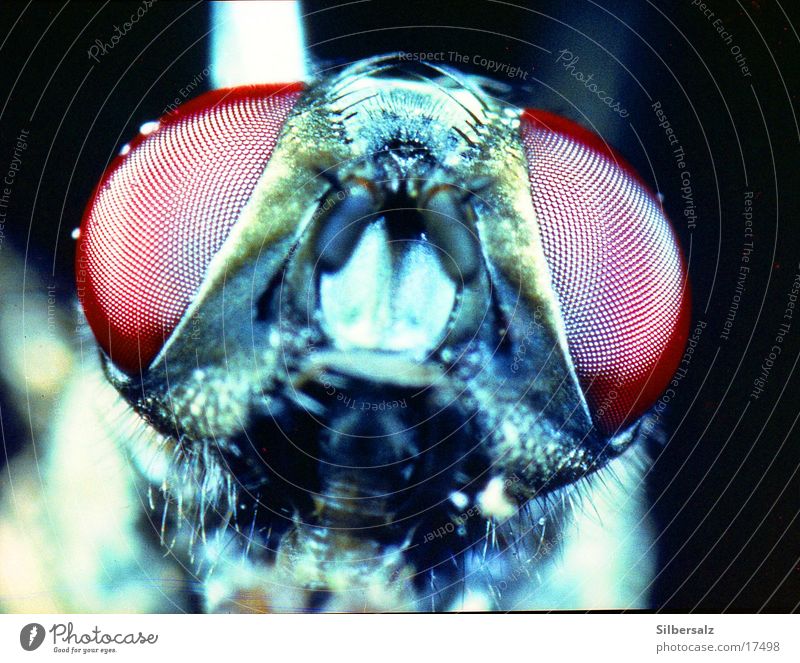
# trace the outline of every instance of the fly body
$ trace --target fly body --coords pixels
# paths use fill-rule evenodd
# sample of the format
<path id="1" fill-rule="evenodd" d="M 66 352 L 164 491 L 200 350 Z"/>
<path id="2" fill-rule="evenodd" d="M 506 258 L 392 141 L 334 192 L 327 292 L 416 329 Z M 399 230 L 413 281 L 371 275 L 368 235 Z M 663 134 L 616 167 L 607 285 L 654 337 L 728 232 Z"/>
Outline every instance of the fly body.
<path id="1" fill-rule="evenodd" d="M 179 108 L 127 146 L 100 181 L 82 222 L 76 261 L 79 298 L 98 345 L 103 394 L 119 403 L 97 416 L 104 438 L 136 467 L 132 493 L 141 497 L 140 547 L 151 533 L 168 549 L 206 610 L 426 610 L 633 607 L 645 606 L 652 562 L 647 555 L 642 480 L 647 465 L 643 439 L 658 437 L 646 414 L 671 378 L 682 353 L 689 320 L 689 298 L 682 252 L 657 200 L 633 170 L 600 138 L 569 121 L 543 111 L 516 108 L 491 95 L 480 80 L 428 64 L 411 65 L 386 55 L 307 84 L 267 85 L 215 91 Z"/>

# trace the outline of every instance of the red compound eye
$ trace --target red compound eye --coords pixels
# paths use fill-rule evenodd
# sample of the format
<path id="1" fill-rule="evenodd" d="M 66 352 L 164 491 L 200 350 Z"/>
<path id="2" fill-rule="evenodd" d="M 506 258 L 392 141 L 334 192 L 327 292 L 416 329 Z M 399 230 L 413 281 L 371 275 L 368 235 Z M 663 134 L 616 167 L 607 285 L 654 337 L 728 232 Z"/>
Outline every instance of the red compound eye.
<path id="1" fill-rule="evenodd" d="M 300 84 L 234 88 L 210 92 L 164 116 L 153 131 L 138 137 L 107 169 L 83 218 L 77 255 L 78 293 L 88 321 L 102 347 L 121 370 L 134 374 L 146 369 L 182 317 L 203 280 L 209 264 L 248 201 L 269 160 L 286 119 L 302 91 Z"/>
<path id="2" fill-rule="evenodd" d="M 613 153 L 598 137 L 568 120 L 542 111 L 526 110 L 521 117 L 521 134 L 528 161 L 532 197 L 553 282 L 559 301 L 571 356 L 598 429 L 610 435 L 648 410 L 667 386 L 680 361 L 688 331 L 690 308 L 685 263 L 673 232 L 659 204 L 626 163 Z"/>

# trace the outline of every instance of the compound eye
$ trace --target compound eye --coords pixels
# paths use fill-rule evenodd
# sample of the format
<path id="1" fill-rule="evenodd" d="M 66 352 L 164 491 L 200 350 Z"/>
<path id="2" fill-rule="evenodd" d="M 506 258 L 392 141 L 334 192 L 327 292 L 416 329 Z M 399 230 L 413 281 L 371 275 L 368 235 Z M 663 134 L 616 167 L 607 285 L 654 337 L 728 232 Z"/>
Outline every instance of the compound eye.
<path id="1" fill-rule="evenodd" d="M 303 87 L 299 84 L 244 87 L 210 92 L 178 108 L 156 123 L 149 123 L 130 146 L 126 146 L 104 174 L 85 213 L 81 226 L 76 263 L 79 299 L 98 342 L 118 368 L 132 375 L 145 370 L 175 329 L 201 285 L 209 265 L 247 203 L 272 154 L 282 128 Z"/>
<path id="2" fill-rule="evenodd" d="M 559 302 L 571 357 L 598 429 L 609 436 L 642 415 L 659 398 L 678 366 L 687 336 L 690 313 L 690 299 L 684 261 L 676 237 L 656 198 L 648 191 L 630 167 L 610 150 L 598 137 L 566 119 L 543 111 L 525 110 L 521 118 L 521 135 L 528 162 L 531 193 L 551 277 Z"/>

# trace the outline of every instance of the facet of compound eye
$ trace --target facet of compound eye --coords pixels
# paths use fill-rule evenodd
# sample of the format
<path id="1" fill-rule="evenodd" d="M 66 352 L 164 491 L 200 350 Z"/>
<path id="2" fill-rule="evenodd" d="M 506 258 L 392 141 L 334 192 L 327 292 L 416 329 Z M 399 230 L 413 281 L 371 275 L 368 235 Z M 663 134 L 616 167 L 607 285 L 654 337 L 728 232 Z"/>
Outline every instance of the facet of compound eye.
<path id="1" fill-rule="evenodd" d="M 130 149 L 113 161 L 100 182 L 85 213 L 81 227 L 76 264 L 79 297 L 89 323 L 99 343 L 119 369 L 134 374 L 146 369 L 181 319 L 204 278 L 208 266 L 242 212 L 267 165 L 284 123 L 302 91 L 301 84 L 238 87 L 210 92 L 168 114 L 132 142 Z"/>
<path id="2" fill-rule="evenodd" d="M 634 171 L 597 136 L 564 118 L 542 111 L 526 110 L 521 117 L 520 131 L 529 166 L 530 188 L 544 249 L 561 310 L 571 356 L 598 429 L 609 436 L 647 411 L 662 393 L 678 366 L 688 333 L 690 300 L 685 262 L 674 233 L 656 197 L 650 193 Z"/>

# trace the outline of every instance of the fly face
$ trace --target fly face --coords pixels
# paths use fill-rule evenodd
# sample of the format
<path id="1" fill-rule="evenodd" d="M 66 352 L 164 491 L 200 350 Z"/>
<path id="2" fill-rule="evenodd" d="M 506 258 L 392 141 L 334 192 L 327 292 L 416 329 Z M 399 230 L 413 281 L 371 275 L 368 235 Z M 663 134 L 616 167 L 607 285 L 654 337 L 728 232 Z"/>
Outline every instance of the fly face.
<path id="1" fill-rule="evenodd" d="M 127 443 L 146 480 L 162 490 L 163 539 L 205 575 L 207 608 L 227 609 L 242 602 L 254 609 L 413 609 L 450 606 L 452 595 L 487 558 L 487 527 L 502 521 L 543 526 L 545 496 L 601 468 L 635 441 L 644 414 L 673 375 L 686 335 L 688 305 L 682 256 L 662 211 L 637 178 L 600 140 L 555 116 L 512 108 L 486 94 L 472 80 L 447 71 L 400 70 L 389 57 L 356 64 L 338 77 L 309 86 L 270 86 L 214 92 L 188 104 L 141 138 L 106 173 L 84 218 L 78 254 L 79 294 L 102 351 L 106 376 L 141 418 L 144 432 Z M 429 535 L 443 528 L 450 538 Z"/>

